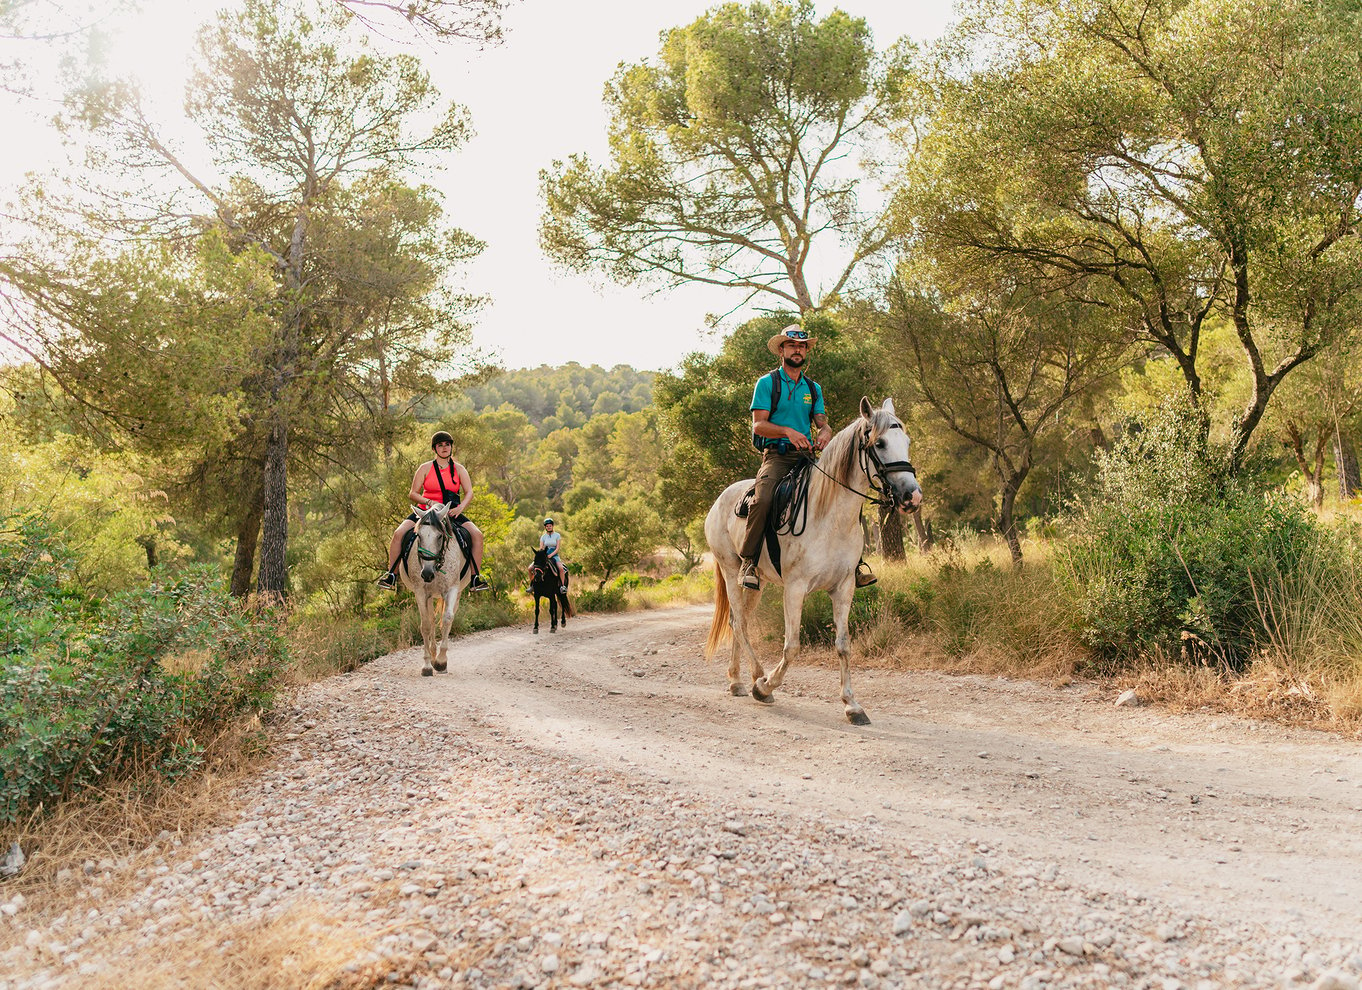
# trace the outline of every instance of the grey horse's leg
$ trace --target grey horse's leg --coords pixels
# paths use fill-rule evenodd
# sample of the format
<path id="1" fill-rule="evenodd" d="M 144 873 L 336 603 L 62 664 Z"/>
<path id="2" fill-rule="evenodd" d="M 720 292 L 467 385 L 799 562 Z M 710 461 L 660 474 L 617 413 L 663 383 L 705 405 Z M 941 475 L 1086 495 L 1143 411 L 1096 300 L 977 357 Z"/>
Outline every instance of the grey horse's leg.
<path id="1" fill-rule="evenodd" d="M 440 622 L 440 638 L 438 658 L 434 661 L 434 669 L 439 672 L 445 672 L 447 668 L 447 653 L 449 642 L 449 633 L 458 604 L 461 589 L 457 585 L 445 592 Z"/>
<path id="2" fill-rule="evenodd" d="M 771 693 L 782 685 L 788 667 L 799 655 L 801 645 L 800 636 L 803 603 L 807 593 L 807 587 L 800 582 L 785 585 L 783 600 L 784 622 L 784 636 L 782 657 L 771 673 L 761 682 L 754 686 L 754 694 L 760 690 L 761 694 L 770 697 Z"/>
<path id="3" fill-rule="evenodd" d="M 423 665 L 421 671 L 422 676 L 433 676 L 432 663 L 435 649 L 434 636 L 434 617 L 432 613 L 431 599 L 423 590 L 417 593 L 417 600 L 423 648 Z"/>
<path id="4" fill-rule="evenodd" d="M 839 659 L 841 694 L 846 716 L 851 723 L 857 725 L 869 725 L 870 720 L 854 696 L 850 683 L 850 654 L 849 615 L 854 593 L 854 578 L 849 578 L 831 592 L 836 634 L 835 644 Z"/>

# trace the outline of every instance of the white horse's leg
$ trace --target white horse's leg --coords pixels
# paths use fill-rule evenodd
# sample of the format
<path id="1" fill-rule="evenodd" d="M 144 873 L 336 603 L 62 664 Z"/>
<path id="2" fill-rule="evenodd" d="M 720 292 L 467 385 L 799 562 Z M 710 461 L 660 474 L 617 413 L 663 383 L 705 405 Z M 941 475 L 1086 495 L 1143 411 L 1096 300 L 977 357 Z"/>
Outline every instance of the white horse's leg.
<path id="1" fill-rule="evenodd" d="M 430 598 L 423 589 L 416 594 L 420 621 L 420 628 L 423 646 L 423 664 L 421 672 L 422 676 L 432 676 L 433 672 L 431 664 L 434 654 L 434 620 Z"/>
<path id="2" fill-rule="evenodd" d="M 761 668 L 748 637 L 749 621 L 760 599 L 760 592 L 743 588 L 737 581 L 737 570 L 736 565 L 725 575 L 725 584 L 730 606 L 729 621 L 731 632 L 731 651 L 727 674 L 730 694 L 739 697 L 745 696 L 750 692 L 740 681 L 740 659 L 743 649 L 748 653 L 753 682 L 760 676 Z"/>
<path id="3" fill-rule="evenodd" d="M 850 683 L 850 656 L 849 615 L 854 592 L 854 578 L 848 578 L 831 592 L 836 634 L 835 644 L 839 659 L 841 691 L 845 714 L 851 723 L 857 725 L 869 725 L 870 720 L 855 698 Z"/>
<path id="4" fill-rule="evenodd" d="M 737 581 L 735 567 L 733 580 L 728 583 L 730 599 L 730 621 L 733 643 L 729 670 L 730 692 L 736 696 L 744 696 L 750 692 L 739 682 L 740 650 L 747 656 L 750 674 L 751 694 L 758 700 L 765 702 L 771 699 L 759 696 L 756 685 L 764 676 L 764 669 L 752 645 L 751 632 L 755 615 L 761 600 L 762 591 L 743 588 Z"/>
<path id="5" fill-rule="evenodd" d="M 458 604 L 461 588 L 456 585 L 446 592 L 444 598 L 444 606 L 440 621 L 440 636 L 438 657 L 434 663 L 434 670 L 444 673 L 447 669 L 447 653 L 449 642 L 449 633 Z"/>
<path id="6" fill-rule="evenodd" d="M 754 687 L 754 695 L 758 692 L 768 698 L 774 690 L 781 686 L 788 667 L 798 657 L 800 650 L 800 629 L 803 603 L 807 593 L 807 587 L 801 582 L 785 584 L 783 598 L 784 624 L 784 639 L 781 659 L 771 673 Z"/>

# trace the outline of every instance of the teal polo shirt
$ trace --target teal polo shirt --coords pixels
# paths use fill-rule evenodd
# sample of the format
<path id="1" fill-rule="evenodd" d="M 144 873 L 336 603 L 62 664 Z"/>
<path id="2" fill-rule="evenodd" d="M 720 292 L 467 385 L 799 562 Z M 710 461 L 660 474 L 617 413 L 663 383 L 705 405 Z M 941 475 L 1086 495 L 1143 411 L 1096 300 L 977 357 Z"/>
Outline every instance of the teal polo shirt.
<path id="1" fill-rule="evenodd" d="M 770 420 L 774 424 L 796 430 L 811 438 L 810 422 L 811 416 L 825 413 L 820 388 L 817 394 L 811 389 L 807 375 L 802 375 L 796 384 L 781 367 L 779 371 L 779 380 L 783 390 L 778 407 Z M 772 393 L 772 381 L 769 373 L 758 380 L 755 387 L 750 410 L 770 410 Z"/>

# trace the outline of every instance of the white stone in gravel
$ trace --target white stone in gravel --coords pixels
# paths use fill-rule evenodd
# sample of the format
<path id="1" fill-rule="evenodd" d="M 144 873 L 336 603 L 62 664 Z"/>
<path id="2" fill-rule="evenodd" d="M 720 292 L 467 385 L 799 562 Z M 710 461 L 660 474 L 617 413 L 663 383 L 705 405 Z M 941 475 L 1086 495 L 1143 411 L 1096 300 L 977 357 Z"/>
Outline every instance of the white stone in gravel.
<path id="1" fill-rule="evenodd" d="M 1070 936 L 1059 939 L 1056 943 L 1056 948 L 1069 955 L 1080 956 L 1083 954 L 1083 939 L 1076 936 Z"/>
<path id="2" fill-rule="evenodd" d="M 1169 942 L 1178 939 L 1182 933 L 1176 924 L 1169 922 L 1164 922 L 1157 927 L 1155 934 L 1158 939 L 1163 942 Z"/>
<path id="3" fill-rule="evenodd" d="M 893 923 L 893 934 L 898 935 L 903 935 L 911 929 L 912 925 L 913 914 L 906 910 L 898 913 L 895 917 Z"/>
<path id="4" fill-rule="evenodd" d="M 583 964 L 570 978 L 569 982 L 576 986 L 590 986 L 595 984 L 599 979 L 601 974 L 595 966 L 588 962 Z"/>
<path id="5" fill-rule="evenodd" d="M 540 967 L 543 972 L 550 974 L 557 972 L 560 964 L 559 957 L 555 954 L 551 954 L 541 958 Z"/>
<path id="6" fill-rule="evenodd" d="M 999 949 L 997 955 L 998 961 L 1005 965 L 1012 963 L 1016 957 L 1014 948 L 1010 945 L 1005 945 Z"/>
<path id="7" fill-rule="evenodd" d="M 1140 705 L 1140 700 L 1135 689 L 1128 689 L 1119 696 L 1115 702 L 1115 707 L 1134 707 Z"/>
<path id="8" fill-rule="evenodd" d="M 1345 971 L 1335 969 L 1327 972 L 1320 976 L 1311 986 L 1311 990 L 1358 990 L 1359 984 L 1358 979 Z"/>
<path id="9" fill-rule="evenodd" d="M 914 902 L 909 906 L 908 911 L 913 917 L 925 917 L 931 914 L 933 909 L 931 904 L 928 900 L 922 899 Z"/>

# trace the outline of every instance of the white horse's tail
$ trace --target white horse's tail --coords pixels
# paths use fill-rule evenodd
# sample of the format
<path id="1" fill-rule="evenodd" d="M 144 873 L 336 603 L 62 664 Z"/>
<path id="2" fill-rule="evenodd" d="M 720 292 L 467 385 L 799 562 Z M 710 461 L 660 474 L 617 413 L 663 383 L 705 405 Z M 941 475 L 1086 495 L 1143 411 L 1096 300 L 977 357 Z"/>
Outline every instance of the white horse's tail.
<path id="1" fill-rule="evenodd" d="M 705 658 L 710 660 L 731 633 L 729 621 L 730 609 L 725 580 L 722 568 L 716 560 L 714 569 L 716 586 L 714 615 L 704 652 Z"/>

